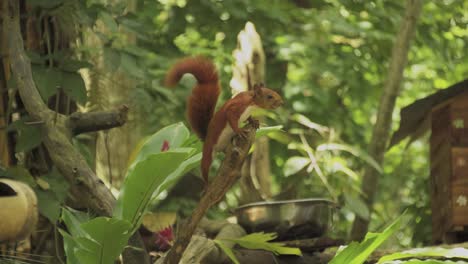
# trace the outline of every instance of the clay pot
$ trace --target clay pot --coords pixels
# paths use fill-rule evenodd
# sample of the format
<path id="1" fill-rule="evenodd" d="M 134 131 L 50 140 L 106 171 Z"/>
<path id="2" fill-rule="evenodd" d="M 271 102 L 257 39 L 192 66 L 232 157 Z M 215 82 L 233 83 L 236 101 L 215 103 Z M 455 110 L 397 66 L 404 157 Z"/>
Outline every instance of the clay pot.
<path id="1" fill-rule="evenodd" d="M 27 185 L 21 182 L 8 179 L 0 179 L 0 242 L 12 242 L 22 240 L 28 237 L 35 228 L 38 220 L 38 215 L 37 198 L 33 190 Z"/>

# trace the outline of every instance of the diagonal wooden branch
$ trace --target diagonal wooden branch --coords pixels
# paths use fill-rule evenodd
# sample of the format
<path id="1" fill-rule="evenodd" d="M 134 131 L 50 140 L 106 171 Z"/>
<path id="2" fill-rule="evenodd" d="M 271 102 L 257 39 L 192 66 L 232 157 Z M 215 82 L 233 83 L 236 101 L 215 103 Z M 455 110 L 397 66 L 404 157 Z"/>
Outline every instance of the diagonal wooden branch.
<path id="1" fill-rule="evenodd" d="M 226 151 L 225 157 L 219 170 L 216 176 L 206 190 L 192 214 L 181 226 L 177 235 L 177 238 L 173 246 L 164 259 L 164 264 L 178 264 L 192 237 L 195 230 L 199 223 L 210 207 L 218 203 L 232 186 L 239 178 L 242 165 L 255 138 L 255 129 L 251 125 L 247 125 L 248 136 L 245 138 L 238 136 L 234 136 L 233 144 L 229 145 Z"/>
<path id="2" fill-rule="evenodd" d="M 11 63 L 11 69 L 14 77 L 17 83 L 19 93 L 26 110 L 35 121 L 41 121 L 40 129 L 42 129 L 45 135 L 43 142 L 47 149 L 54 164 L 62 175 L 71 183 L 71 194 L 75 199 L 79 199 L 81 203 L 99 215 L 108 216 L 112 214 L 113 205 L 115 200 L 110 191 L 91 169 L 87 164 L 82 155 L 75 149 L 70 140 L 72 132 L 69 126 L 70 120 L 65 116 L 58 114 L 47 108 L 41 97 L 33 80 L 30 61 L 26 55 L 24 50 L 24 46 L 19 23 L 19 4 L 17 0 L 10 0 L 3 16 L 9 33 L 8 52 Z M 125 263 L 149 263 L 149 259 L 143 247 L 134 254 L 128 254 L 130 260 Z M 135 233 L 131 239 L 132 247 L 141 247 L 142 243 L 138 233 Z M 124 252 L 124 260 L 126 255 Z"/>

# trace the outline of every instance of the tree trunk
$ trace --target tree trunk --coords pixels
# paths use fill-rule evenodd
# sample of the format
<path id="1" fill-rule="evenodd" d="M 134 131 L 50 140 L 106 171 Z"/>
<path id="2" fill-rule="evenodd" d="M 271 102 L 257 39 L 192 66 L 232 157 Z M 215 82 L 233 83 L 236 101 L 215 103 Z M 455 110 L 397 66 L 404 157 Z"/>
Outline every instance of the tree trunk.
<path id="1" fill-rule="evenodd" d="M 393 46 L 392 54 L 388 74 L 380 101 L 377 117 L 368 151 L 371 156 L 381 165 L 384 163 L 384 155 L 391 128 L 392 114 L 394 110 L 396 100 L 400 90 L 400 86 L 403 78 L 403 71 L 407 63 L 407 59 L 411 40 L 412 40 L 422 5 L 422 0 L 407 0 L 405 16 L 402 21 Z M 366 166 L 361 188 L 367 205 L 371 212 L 377 190 L 379 173 L 372 166 Z M 363 219 L 356 216 L 351 233 L 351 240 L 359 240 L 363 238 L 368 230 L 370 219 Z"/>
<path id="2" fill-rule="evenodd" d="M 128 119 L 124 126 L 105 131 L 97 132 L 95 140 L 96 140 L 95 159 L 96 173 L 113 187 L 118 189 L 123 181 L 129 161 L 129 157 L 141 136 L 140 129 L 141 119 L 140 121 L 138 112 L 139 106 L 132 98 L 132 94 L 136 86 L 135 80 L 129 77 L 128 74 L 119 69 L 113 72 L 107 68 L 102 55 L 91 58 L 95 66 L 92 72 L 88 72 L 87 76 L 90 98 L 90 108 L 94 110 L 106 110 L 113 109 L 122 105 L 127 105 L 129 108 Z M 85 40 L 86 45 L 103 47 L 102 41 L 95 35 L 91 32 L 87 32 Z M 129 44 L 136 44 L 136 38 L 133 33 L 125 32 L 120 32 L 119 34 L 125 35 Z M 132 12 L 136 11 L 137 1 L 133 0 L 127 2 L 127 9 Z M 109 0 L 110 5 L 120 2 L 117 0 Z M 99 25 L 101 31 L 106 31 L 103 25 Z"/>
<path id="3" fill-rule="evenodd" d="M 251 89 L 255 83 L 264 83 L 265 79 L 265 55 L 262 46 L 261 40 L 252 23 L 248 22 L 243 30 L 238 34 L 238 47 L 233 53 L 235 60 L 235 64 L 233 68 L 233 77 L 230 82 L 233 96 L 240 92 Z M 267 136 L 255 140 L 255 149 L 251 156 L 246 161 L 242 169 L 242 176 L 240 181 L 241 191 L 241 204 L 258 201 L 271 197 L 271 184 L 269 152 L 269 144 Z"/>

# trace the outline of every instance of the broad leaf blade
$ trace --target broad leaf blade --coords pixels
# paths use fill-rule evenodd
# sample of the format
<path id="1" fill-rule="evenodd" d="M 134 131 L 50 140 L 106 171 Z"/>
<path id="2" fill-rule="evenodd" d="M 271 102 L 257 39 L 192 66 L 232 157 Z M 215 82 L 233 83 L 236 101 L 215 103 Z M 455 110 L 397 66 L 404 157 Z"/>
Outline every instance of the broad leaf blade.
<path id="1" fill-rule="evenodd" d="M 281 129 L 284 127 L 281 125 L 277 125 L 279 126 L 262 127 L 258 129 L 257 128 L 256 134 L 256 138 L 258 138 L 262 136 L 269 135 L 269 134 L 274 132 L 281 131 Z"/>
<path id="2" fill-rule="evenodd" d="M 346 248 L 339 252 L 337 254 L 329 263 L 332 264 L 339 264 L 343 263 L 358 264 L 364 263 L 369 256 L 374 251 L 397 230 L 400 226 L 401 220 L 404 214 L 399 217 L 391 224 L 381 233 L 368 233 L 363 241 L 359 243 L 353 242 L 346 247 Z"/>
<path id="3" fill-rule="evenodd" d="M 165 141 L 169 144 L 169 150 L 181 147 L 184 142 L 189 138 L 190 134 L 188 129 L 180 122 L 175 124 L 165 127 L 154 134 L 145 141 L 141 146 L 135 158 L 132 163 L 135 164 L 140 161 L 146 159 L 146 157 L 152 154 L 160 153 Z"/>
<path id="4" fill-rule="evenodd" d="M 269 251 L 275 254 L 288 255 L 296 255 L 300 256 L 302 254 L 299 248 L 286 247 L 283 243 L 273 242 L 268 242 L 276 238 L 277 235 L 274 233 L 266 233 L 261 232 L 257 233 L 253 233 L 240 238 L 233 239 L 229 238 L 223 238 L 219 240 L 225 240 L 230 241 L 236 243 L 245 248 L 252 249 L 261 249 Z"/>
<path id="5" fill-rule="evenodd" d="M 410 258 L 420 258 L 435 257 L 450 258 L 463 259 L 468 260 L 468 249 L 464 248 L 453 248 L 449 249 L 440 247 L 430 247 L 428 248 L 423 248 L 413 249 L 401 252 L 399 252 L 384 256 L 379 259 L 378 263 L 383 263 L 387 261 L 397 260 L 401 259 Z"/>
<path id="6" fill-rule="evenodd" d="M 64 251 L 67 259 L 66 263 L 71 264 L 80 264 L 79 260 L 78 259 L 75 254 L 75 250 L 78 246 L 78 245 L 72 236 L 65 231 L 61 229 L 59 229 L 59 231 L 63 238 L 64 246 Z"/>
<path id="7" fill-rule="evenodd" d="M 230 259 L 234 264 L 240 264 L 240 263 L 235 256 L 233 250 L 225 245 L 222 241 L 218 240 L 213 240 L 223 251 Z"/>
<path id="8" fill-rule="evenodd" d="M 114 216 L 120 219 L 125 220 L 131 223 L 136 227 L 140 222 L 144 212 L 155 190 L 162 191 L 159 187 L 166 179 L 170 174 L 174 172 L 189 155 L 192 149 L 179 149 L 150 155 L 146 159 L 135 164 L 133 168 L 128 172 L 114 211 Z"/>
<path id="9" fill-rule="evenodd" d="M 93 258 L 93 261 L 87 263 L 94 263 L 109 264 L 113 263 L 118 257 L 127 243 L 131 233 L 130 233 L 132 226 L 128 221 L 104 217 L 99 217 L 82 224 L 81 227 L 90 237 L 95 243 L 91 243 L 94 250 L 88 253 L 87 258 Z"/>
<path id="10" fill-rule="evenodd" d="M 369 209 L 368 209 L 366 204 L 359 198 L 352 195 L 346 192 L 344 192 L 345 203 L 350 210 L 360 217 L 364 219 L 369 219 L 370 214 Z"/>
<path id="11" fill-rule="evenodd" d="M 83 79 L 80 74 L 76 73 L 64 72 L 62 72 L 63 79 L 62 83 L 62 87 L 66 94 L 71 98 L 77 102 L 81 104 L 85 104 L 87 100 L 87 93 L 85 84 Z"/>

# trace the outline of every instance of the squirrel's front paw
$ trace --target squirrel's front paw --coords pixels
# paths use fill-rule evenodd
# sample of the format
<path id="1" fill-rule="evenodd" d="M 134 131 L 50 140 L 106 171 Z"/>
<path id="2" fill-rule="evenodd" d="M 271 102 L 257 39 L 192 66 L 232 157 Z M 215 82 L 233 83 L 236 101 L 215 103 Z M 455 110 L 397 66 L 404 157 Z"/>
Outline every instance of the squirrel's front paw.
<path id="1" fill-rule="evenodd" d="M 260 126 L 259 120 L 255 119 L 251 117 L 249 117 L 247 121 L 248 121 L 248 123 L 254 127 L 256 129 L 258 129 Z"/>

